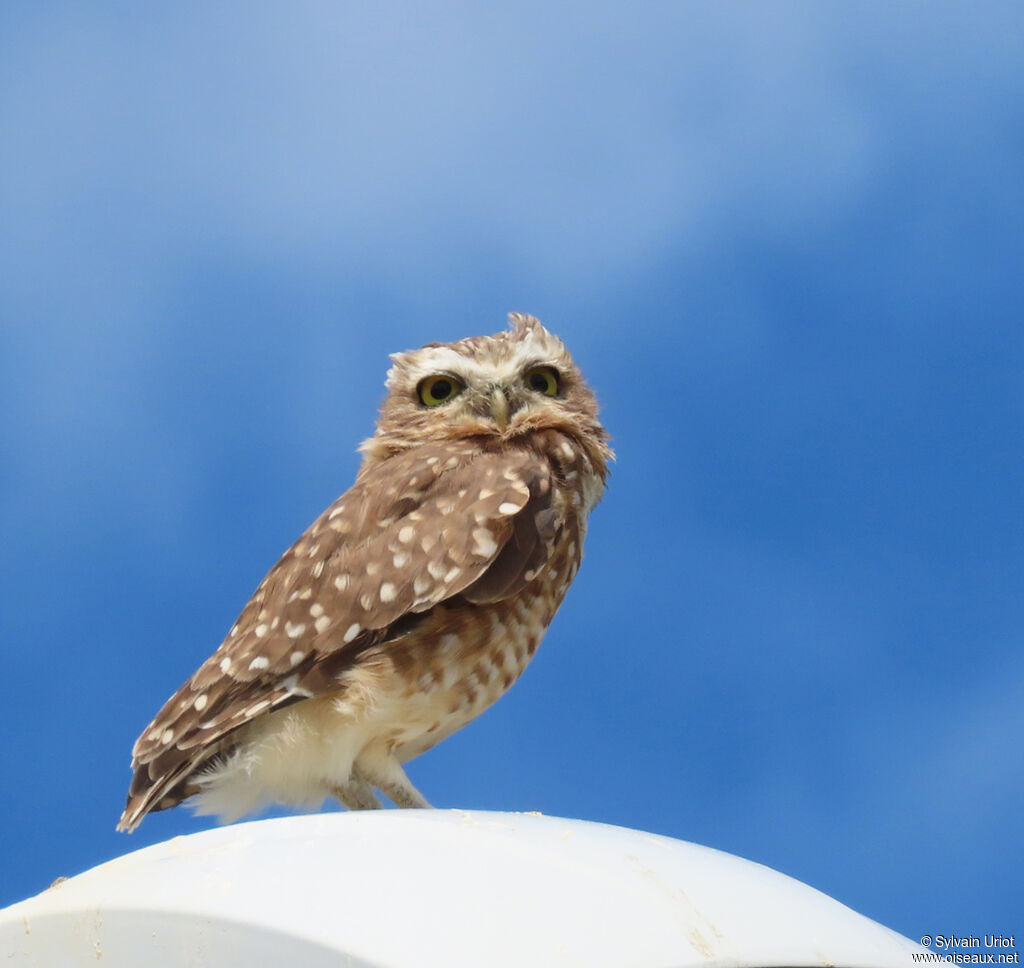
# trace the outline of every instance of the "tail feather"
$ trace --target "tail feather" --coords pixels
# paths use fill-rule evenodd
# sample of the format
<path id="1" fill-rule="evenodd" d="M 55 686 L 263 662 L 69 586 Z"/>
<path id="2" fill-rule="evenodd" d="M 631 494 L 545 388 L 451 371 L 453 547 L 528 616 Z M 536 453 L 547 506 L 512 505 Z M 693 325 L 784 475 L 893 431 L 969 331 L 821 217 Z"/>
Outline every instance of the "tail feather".
<path id="1" fill-rule="evenodd" d="M 210 755 L 210 750 L 201 750 L 193 757 L 177 764 L 176 768 L 155 779 L 150 775 L 150 769 L 154 764 L 138 764 L 124 810 L 116 827 L 119 832 L 133 832 L 148 813 L 172 808 L 195 794 L 198 789 L 188 783 L 189 779 Z"/>

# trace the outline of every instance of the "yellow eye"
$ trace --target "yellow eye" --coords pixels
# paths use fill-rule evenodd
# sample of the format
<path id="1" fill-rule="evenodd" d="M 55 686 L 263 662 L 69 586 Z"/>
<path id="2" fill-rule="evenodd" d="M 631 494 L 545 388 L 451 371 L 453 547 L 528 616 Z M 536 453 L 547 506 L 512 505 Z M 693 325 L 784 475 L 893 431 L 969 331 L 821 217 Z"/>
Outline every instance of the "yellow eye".
<path id="1" fill-rule="evenodd" d="M 421 381 L 417 390 L 419 398 L 422 404 L 428 407 L 436 407 L 452 399 L 464 390 L 465 386 L 462 382 L 451 376 L 443 374 L 428 377 Z"/>
<path id="2" fill-rule="evenodd" d="M 530 389 L 548 396 L 557 396 L 559 389 L 559 375 L 557 370 L 549 366 L 537 366 L 528 370 L 525 375 L 525 383 Z"/>

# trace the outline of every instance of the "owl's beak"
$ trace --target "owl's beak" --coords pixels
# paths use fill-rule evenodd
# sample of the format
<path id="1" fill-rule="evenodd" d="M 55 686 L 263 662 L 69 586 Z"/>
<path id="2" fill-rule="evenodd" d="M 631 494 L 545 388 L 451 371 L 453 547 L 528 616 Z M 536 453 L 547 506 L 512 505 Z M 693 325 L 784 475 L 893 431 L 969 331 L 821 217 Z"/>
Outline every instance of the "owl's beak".
<path id="1" fill-rule="evenodd" d="M 509 405 L 508 400 L 503 390 L 499 387 L 494 387 L 491 394 L 490 403 L 490 411 L 501 432 L 505 431 L 508 425 L 509 419 Z"/>

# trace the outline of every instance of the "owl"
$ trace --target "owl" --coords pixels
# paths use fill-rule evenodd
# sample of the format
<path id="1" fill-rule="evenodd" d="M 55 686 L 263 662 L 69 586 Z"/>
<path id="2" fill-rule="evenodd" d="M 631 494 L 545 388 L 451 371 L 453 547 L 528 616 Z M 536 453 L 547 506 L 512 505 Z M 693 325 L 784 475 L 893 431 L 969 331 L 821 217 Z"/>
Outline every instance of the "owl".
<path id="1" fill-rule="evenodd" d="M 588 515 L 602 495 L 612 454 L 595 399 L 562 342 L 531 316 L 511 314 L 509 330 L 394 355 L 376 431 L 360 448 L 364 457 L 354 485 L 318 517 L 266 575 L 219 648 L 167 702 L 133 746 L 133 778 L 118 829 L 132 831 L 147 813 L 192 800 L 198 811 L 229 822 L 272 802 L 308 809 L 333 796 L 351 810 L 380 807 L 377 790 L 399 807 L 429 807 L 402 767 L 471 721 L 507 691 L 527 666 L 579 568 Z"/>

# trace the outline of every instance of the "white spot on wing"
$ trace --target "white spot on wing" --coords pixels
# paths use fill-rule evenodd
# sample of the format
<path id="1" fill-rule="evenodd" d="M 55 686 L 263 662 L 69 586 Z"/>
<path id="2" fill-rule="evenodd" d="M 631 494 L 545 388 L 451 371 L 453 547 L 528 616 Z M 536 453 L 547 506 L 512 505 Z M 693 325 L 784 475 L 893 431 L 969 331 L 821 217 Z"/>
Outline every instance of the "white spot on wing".
<path id="1" fill-rule="evenodd" d="M 393 601 L 396 596 L 396 590 L 394 584 L 389 582 L 384 582 L 380 587 L 379 593 L 381 602 L 386 603 Z"/>
<path id="2" fill-rule="evenodd" d="M 304 697 L 308 698 L 313 696 L 313 693 L 307 689 L 298 686 L 297 675 L 294 674 L 285 678 L 281 683 L 281 687 L 290 695 Z"/>
<path id="3" fill-rule="evenodd" d="M 353 640 L 358 635 L 361 630 L 359 623 L 352 623 L 343 636 L 343 642 L 347 644 Z"/>
<path id="4" fill-rule="evenodd" d="M 269 667 L 269 659 L 264 656 L 258 656 L 253 658 L 248 667 L 250 671 L 264 670 Z"/>
<path id="5" fill-rule="evenodd" d="M 498 546 L 491 532 L 485 528 L 477 528 L 472 532 L 472 536 L 474 544 L 472 549 L 474 554 L 480 557 L 489 558 L 497 551 Z"/>

